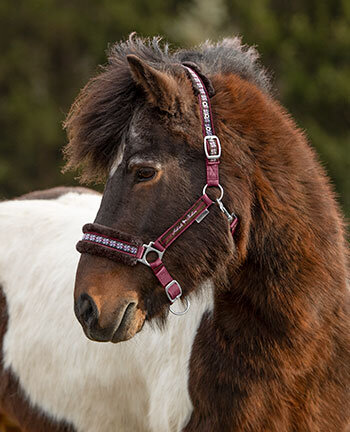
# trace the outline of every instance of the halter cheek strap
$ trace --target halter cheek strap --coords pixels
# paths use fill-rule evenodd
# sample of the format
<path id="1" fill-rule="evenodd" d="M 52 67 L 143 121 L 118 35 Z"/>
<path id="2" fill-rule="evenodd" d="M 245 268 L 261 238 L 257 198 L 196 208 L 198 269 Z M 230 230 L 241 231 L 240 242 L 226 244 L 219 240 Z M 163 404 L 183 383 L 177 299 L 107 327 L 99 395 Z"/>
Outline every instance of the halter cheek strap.
<path id="1" fill-rule="evenodd" d="M 215 134 L 215 133 L 211 110 L 210 99 L 207 90 L 198 74 L 193 70 L 186 66 L 184 66 L 189 73 L 195 86 L 198 91 L 198 95 L 204 141 L 204 150 L 206 158 L 206 183 L 208 187 L 215 186 L 213 187 L 218 187 L 219 183 L 219 166 L 221 154 L 221 144 L 219 139 Z"/>
<path id="2" fill-rule="evenodd" d="M 162 260 L 164 254 L 168 247 L 195 222 L 200 223 L 209 212 L 209 208 L 212 204 L 216 203 L 227 218 L 230 225 L 230 231 L 233 235 L 239 220 L 234 213 L 230 214 L 222 202 L 224 191 L 219 181 L 219 167 L 221 152 L 220 140 L 215 134 L 211 110 L 209 95 L 200 77 L 194 70 L 187 66 L 183 66 L 187 71 L 198 94 L 203 134 L 204 139 L 203 143 L 206 160 L 206 184 L 203 189 L 203 195 L 169 228 L 154 241 L 143 245 L 141 240 L 135 237 L 98 224 L 88 224 L 83 227 L 83 239 L 77 243 L 77 250 L 82 253 L 88 253 L 98 255 L 130 265 L 135 265 L 139 262 L 151 268 L 154 274 L 164 289 L 169 300 L 172 304 L 182 296 L 182 289 L 178 281 L 172 277 L 166 268 Z M 207 187 L 215 187 L 219 189 L 221 195 L 213 202 L 206 193 Z M 185 309 L 179 312 L 173 310 L 170 305 L 170 311 L 176 315 L 184 315 L 188 310 L 190 305 L 189 300 L 185 298 Z M 147 257 L 152 252 L 157 255 L 157 260 L 149 261 Z"/>
<path id="3" fill-rule="evenodd" d="M 220 209 L 228 219 L 230 225 L 230 229 L 232 236 L 234 233 L 239 220 L 234 213 L 229 213 L 223 204 L 222 200 L 224 193 L 223 189 L 219 181 L 219 168 L 221 153 L 221 144 L 219 139 L 215 134 L 214 126 L 209 94 L 199 75 L 194 70 L 189 67 L 184 65 L 192 80 L 194 86 L 198 91 L 198 95 L 201 118 L 203 136 L 204 140 L 203 143 L 206 160 L 206 184 L 203 189 L 203 194 L 205 194 L 207 187 L 216 187 L 220 189 L 220 197 L 216 200 Z"/>

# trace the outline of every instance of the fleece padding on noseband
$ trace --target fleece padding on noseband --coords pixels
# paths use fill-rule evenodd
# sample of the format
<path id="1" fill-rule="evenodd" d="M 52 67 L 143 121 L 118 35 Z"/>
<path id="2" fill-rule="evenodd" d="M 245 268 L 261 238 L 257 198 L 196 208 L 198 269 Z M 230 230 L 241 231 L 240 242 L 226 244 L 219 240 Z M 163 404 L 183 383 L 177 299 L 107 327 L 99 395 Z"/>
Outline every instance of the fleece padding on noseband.
<path id="1" fill-rule="evenodd" d="M 99 256 L 130 265 L 136 265 L 138 259 L 143 252 L 142 241 L 138 238 L 129 234 L 126 234 L 105 226 L 100 225 L 96 223 L 89 223 L 83 226 L 83 231 L 84 235 L 82 240 L 77 243 L 76 248 L 80 253 L 87 253 Z"/>

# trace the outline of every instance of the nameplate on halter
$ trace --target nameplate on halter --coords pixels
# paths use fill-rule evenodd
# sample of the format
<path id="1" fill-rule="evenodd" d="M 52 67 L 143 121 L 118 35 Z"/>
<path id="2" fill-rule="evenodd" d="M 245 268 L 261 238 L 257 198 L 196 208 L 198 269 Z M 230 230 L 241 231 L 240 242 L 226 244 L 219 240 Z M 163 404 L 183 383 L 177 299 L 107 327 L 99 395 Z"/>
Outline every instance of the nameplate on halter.
<path id="1" fill-rule="evenodd" d="M 207 209 L 206 209 L 196 218 L 196 222 L 199 223 L 209 214 L 209 210 Z"/>

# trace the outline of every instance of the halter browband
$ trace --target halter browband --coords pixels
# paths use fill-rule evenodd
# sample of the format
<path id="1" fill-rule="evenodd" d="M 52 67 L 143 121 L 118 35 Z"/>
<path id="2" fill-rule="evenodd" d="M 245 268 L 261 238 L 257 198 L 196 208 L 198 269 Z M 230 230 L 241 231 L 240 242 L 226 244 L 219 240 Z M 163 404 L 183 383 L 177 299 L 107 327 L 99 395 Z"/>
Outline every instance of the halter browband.
<path id="1" fill-rule="evenodd" d="M 198 74 L 188 66 L 183 65 L 190 75 L 194 88 L 198 91 L 198 95 L 204 141 L 204 150 L 206 158 L 206 184 L 203 189 L 203 195 L 188 209 L 184 215 L 154 241 L 146 245 L 138 238 L 95 223 L 83 225 L 83 239 L 77 243 L 77 250 L 81 253 L 87 253 L 101 256 L 130 265 L 135 265 L 139 262 L 150 267 L 163 287 L 169 300 L 173 303 L 182 296 L 182 290 L 180 285 L 168 272 L 162 261 L 163 255 L 169 246 L 195 222 L 200 223 L 209 213 L 209 207 L 214 203 L 205 192 L 208 187 L 215 187 L 220 189 L 220 197 L 215 200 L 220 209 L 228 219 L 232 236 L 239 220 L 234 213 L 230 214 L 224 206 L 222 200 L 224 191 L 219 182 L 219 167 L 221 152 L 221 146 L 219 138 L 215 134 L 209 96 L 207 90 Z M 170 305 L 170 311 L 177 315 L 182 315 L 188 311 L 190 303 L 186 298 L 187 303 L 184 311 L 178 312 L 172 310 Z M 155 261 L 149 262 L 146 258 L 151 251 L 158 255 Z"/>

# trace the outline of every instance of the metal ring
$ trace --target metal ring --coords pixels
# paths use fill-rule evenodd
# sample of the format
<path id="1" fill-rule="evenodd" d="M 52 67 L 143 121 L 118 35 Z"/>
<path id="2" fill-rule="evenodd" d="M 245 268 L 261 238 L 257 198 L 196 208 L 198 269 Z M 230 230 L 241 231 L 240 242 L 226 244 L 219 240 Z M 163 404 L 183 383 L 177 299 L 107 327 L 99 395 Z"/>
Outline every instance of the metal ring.
<path id="1" fill-rule="evenodd" d="M 153 252 L 157 254 L 159 259 L 162 259 L 165 250 L 161 251 L 154 247 L 153 248 L 154 242 L 150 242 L 148 245 L 144 244 L 143 245 L 144 250 L 141 258 L 138 258 L 137 261 L 142 263 L 150 267 L 152 265 L 149 265 L 155 261 L 152 261 L 151 263 L 147 261 L 147 255 L 151 252 Z"/>
<path id="2" fill-rule="evenodd" d="M 186 303 L 186 306 L 184 310 L 182 311 L 175 311 L 171 309 L 172 305 L 169 306 L 169 309 L 171 313 L 177 316 L 181 316 L 185 314 L 186 314 L 190 307 L 190 301 L 185 297 L 184 299 Z"/>
<path id="3" fill-rule="evenodd" d="M 215 200 L 217 201 L 221 201 L 223 197 L 224 193 L 223 187 L 219 184 L 216 186 L 208 186 L 208 184 L 206 184 L 203 189 L 203 190 L 202 194 L 205 195 L 206 191 L 207 188 L 210 187 L 215 187 L 219 188 L 220 192 L 220 197 Z"/>

